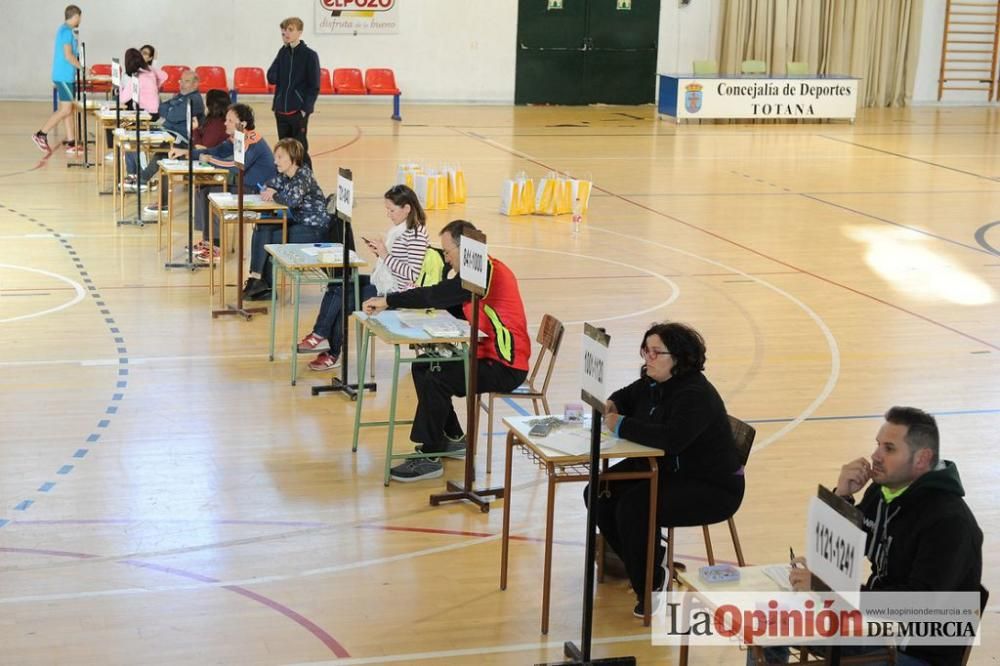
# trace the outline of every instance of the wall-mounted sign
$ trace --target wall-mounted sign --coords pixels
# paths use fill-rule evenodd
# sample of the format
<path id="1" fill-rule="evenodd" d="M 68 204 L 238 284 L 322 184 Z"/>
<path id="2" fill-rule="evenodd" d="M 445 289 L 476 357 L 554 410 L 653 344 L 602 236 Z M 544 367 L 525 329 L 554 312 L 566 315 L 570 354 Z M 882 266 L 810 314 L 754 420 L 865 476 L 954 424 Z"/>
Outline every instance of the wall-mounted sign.
<path id="1" fill-rule="evenodd" d="M 617 0 L 616 6 L 617 10 L 622 11 L 630 11 L 632 8 L 632 0 Z"/>
<path id="2" fill-rule="evenodd" d="M 399 32 L 399 16 L 397 0 L 315 0 L 315 34 L 349 34 L 353 35 L 370 34 L 394 34 Z"/>
<path id="3" fill-rule="evenodd" d="M 557 10 L 563 10 L 563 0 L 548 0 L 547 11 Z"/>

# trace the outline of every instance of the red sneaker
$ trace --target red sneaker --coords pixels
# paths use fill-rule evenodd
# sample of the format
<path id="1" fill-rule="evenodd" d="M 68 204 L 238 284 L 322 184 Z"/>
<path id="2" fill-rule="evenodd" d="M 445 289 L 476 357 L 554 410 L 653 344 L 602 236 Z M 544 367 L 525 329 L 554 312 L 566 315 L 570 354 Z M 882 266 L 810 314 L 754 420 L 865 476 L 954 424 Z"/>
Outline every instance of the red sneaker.
<path id="1" fill-rule="evenodd" d="M 338 357 L 332 355 L 324 351 L 308 364 L 309 369 L 315 371 L 328 371 L 334 369 L 337 365 Z"/>
<path id="2" fill-rule="evenodd" d="M 327 350 L 329 349 L 329 344 L 326 338 L 319 336 L 314 333 L 311 333 L 298 343 L 298 353 Z"/>

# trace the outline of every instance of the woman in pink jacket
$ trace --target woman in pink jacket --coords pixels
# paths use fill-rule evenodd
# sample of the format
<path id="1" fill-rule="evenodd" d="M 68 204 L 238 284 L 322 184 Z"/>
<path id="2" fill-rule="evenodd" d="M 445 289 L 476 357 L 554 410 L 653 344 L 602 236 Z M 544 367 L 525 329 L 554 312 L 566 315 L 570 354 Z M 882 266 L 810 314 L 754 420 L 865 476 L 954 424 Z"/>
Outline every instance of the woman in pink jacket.
<path id="1" fill-rule="evenodd" d="M 125 73 L 130 77 L 137 77 L 139 81 L 139 89 L 138 102 L 141 109 L 151 114 L 154 121 L 159 118 L 159 89 L 166 79 L 166 75 L 158 69 L 152 68 L 147 63 L 138 49 L 131 48 L 126 51 L 124 59 Z M 127 104 L 132 101 L 132 89 L 131 82 L 123 82 L 119 97 L 120 103 Z"/>

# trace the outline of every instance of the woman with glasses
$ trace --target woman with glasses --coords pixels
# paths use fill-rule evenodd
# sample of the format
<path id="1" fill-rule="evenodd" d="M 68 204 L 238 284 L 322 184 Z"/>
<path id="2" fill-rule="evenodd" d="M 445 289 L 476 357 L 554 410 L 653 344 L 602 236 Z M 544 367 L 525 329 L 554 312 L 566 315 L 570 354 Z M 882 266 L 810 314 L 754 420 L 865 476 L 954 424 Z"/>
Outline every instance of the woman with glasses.
<path id="1" fill-rule="evenodd" d="M 606 404 L 605 426 L 618 437 L 666 451 L 659 461 L 657 529 L 661 528 L 711 524 L 729 519 L 741 504 L 744 492 L 744 477 L 724 403 L 717 390 L 703 374 L 706 357 L 705 341 L 695 329 L 680 323 L 654 324 L 644 335 L 639 351 L 644 363 L 638 380 L 612 394 Z M 642 618 L 646 566 L 649 484 L 646 480 L 623 480 L 601 484 L 596 512 L 598 526 L 607 543 L 621 556 L 638 601 L 633 614 Z M 665 547 L 656 543 L 653 590 L 662 589 L 666 581 Z M 629 459 L 612 466 L 613 471 L 648 469 L 646 460 Z"/>

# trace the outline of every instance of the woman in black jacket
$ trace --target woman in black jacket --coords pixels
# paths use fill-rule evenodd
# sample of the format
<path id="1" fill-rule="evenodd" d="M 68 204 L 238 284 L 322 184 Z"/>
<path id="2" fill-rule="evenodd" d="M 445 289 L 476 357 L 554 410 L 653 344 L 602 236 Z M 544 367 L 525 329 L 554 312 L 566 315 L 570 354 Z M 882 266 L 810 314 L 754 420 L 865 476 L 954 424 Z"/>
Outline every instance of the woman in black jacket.
<path id="1" fill-rule="evenodd" d="M 732 516 L 741 504 L 744 492 L 744 476 L 724 403 L 714 386 L 703 375 L 706 353 L 704 340 L 697 331 L 679 322 L 653 325 L 644 335 L 640 350 L 644 363 L 638 380 L 612 394 L 607 402 L 605 420 L 607 428 L 621 438 L 666 451 L 659 464 L 657 528 L 701 525 L 721 522 Z M 649 484 L 642 480 L 603 482 L 598 494 L 597 523 L 608 544 L 621 556 L 639 601 L 634 613 L 641 618 L 646 566 Z M 631 459 L 612 466 L 611 470 L 624 471 L 648 464 L 645 460 Z M 666 570 L 662 565 L 654 569 L 653 590 L 663 588 Z M 666 549 L 658 543 L 656 547 L 657 563 L 663 563 Z"/>

